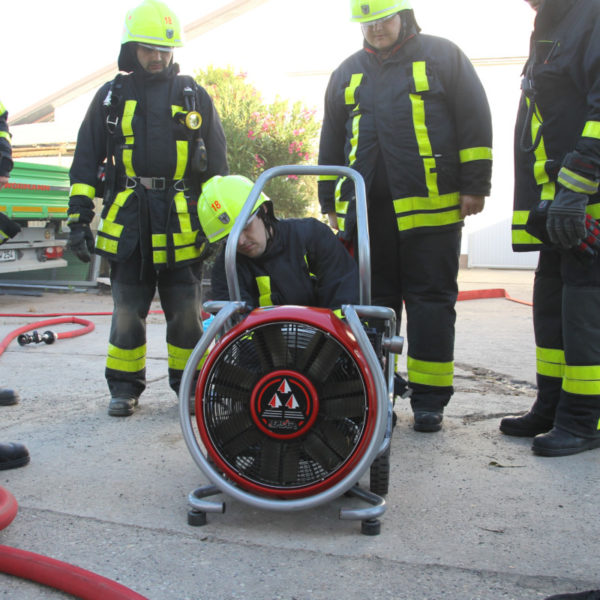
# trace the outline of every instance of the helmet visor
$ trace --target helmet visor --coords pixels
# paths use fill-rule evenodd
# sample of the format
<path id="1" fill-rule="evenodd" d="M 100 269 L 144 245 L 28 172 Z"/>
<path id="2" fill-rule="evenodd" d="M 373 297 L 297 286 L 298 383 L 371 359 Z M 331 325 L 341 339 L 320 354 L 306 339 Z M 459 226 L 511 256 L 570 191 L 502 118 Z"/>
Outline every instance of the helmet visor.
<path id="1" fill-rule="evenodd" d="M 138 46 L 147 50 L 152 51 L 157 51 L 167 53 L 172 52 L 174 48 L 172 47 L 166 46 L 162 46 L 151 44 L 142 43 L 138 42 Z"/>
<path id="2" fill-rule="evenodd" d="M 398 13 L 395 13 L 381 18 L 366 22 L 362 22 L 361 25 L 362 30 L 374 29 L 378 27 L 383 27 L 391 21 Z"/>

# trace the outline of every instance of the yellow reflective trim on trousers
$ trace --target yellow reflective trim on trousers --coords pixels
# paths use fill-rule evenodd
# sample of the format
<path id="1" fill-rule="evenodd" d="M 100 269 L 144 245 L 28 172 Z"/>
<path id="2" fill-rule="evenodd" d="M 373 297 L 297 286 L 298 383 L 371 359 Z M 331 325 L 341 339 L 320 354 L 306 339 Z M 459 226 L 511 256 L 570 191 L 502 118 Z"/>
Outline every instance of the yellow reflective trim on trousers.
<path id="1" fill-rule="evenodd" d="M 183 192 L 177 192 L 174 197 L 177 215 L 179 220 L 179 227 L 181 232 L 192 232 L 191 218 L 189 213 L 188 208 L 187 200 Z"/>
<path id="2" fill-rule="evenodd" d="M 560 349 L 556 349 L 536 347 L 536 372 L 541 375 L 562 379 L 565 368 L 565 360 L 564 351 Z"/>
<path id="3" fill-rule="evenodd" d="M 96 191 L 94 187 L 86 184 L 81 183 L 77 183 L 72 185 L 70 189 L 70 196 L 80 195 L 88 198 L 92 200 L 95 198 Z"/>
<path id="4" fill-rule="evenodd" d="M 562 385 L 562 389 L 566 392 L 580 395 L 593 396 L 600 396 L 600 366 L 574 366 L 566 365 Z"/>
<path id="5" fill-rule="evenodd" d="M 140 371 L 145 368 L 146 344 L 133 349 L 123 349 L 109 343 L 106 367 L 115 370 L 131 373 Z"/>
<path id="6" fill-rule="evenodd" d="M 453 385 L 453 378 L 454 362 L 434 362 L 418 360 L 407 355 L 407 370 L 409 382 L 438 387 L 448 387 Z"/>
<path id="7" fill-rule="evenodd" d="M 599 186 L 598 182 L 588 179 L 565 167 L 562 167 L 558 173 L 557 182 L 570 190 L 581 193 L 590 195 L 597 192 Z"/>
<path id="8" fill-rule="evenodd" d="M 474 147 L 461 150 L 459 153 L 459 159 L 461 163 L 471 162 L 477 160 L 492 160 L 492 148 L 488 147 Z"/>
<path id="9" fill-rule="evenodd" d="M 412 64 L 413 77 L 415 85 L 415 91 L 418 93 L 430 90 L 430 88 L 426 72 L 426 65 L 425 61 L 417 61 Z"/>
<path id="10" fill-rule="evenodd" d="M 259 306 L 272 306 L 273 304 L 271 296 L 271 285 L 269 276 L 258 276 L 256 280 L 259 293 Z"/>
<path id="11" fill-rule="evenodd" d="M 582 133 L 582 137 L 586 137 L 600 139 L 600 121 L 588 121 L 585 125 Z"/>
<path id="12" fill-rule="evenodd" d="M 183 370 L 194 348 L 183 348 L 175 346 L 171 344 L 167 343 L 168 357 L 168 367 L 172 369 Z"/>
<path id="13" fill-rule="evenodd" d="M 135 177 L 136 174 L 132 164 L 132 158 L 133 152 L 132 148 L 134 141 L 132 125 L 132 122 L 136 107 L 138 101 L 132 100 L 126 100 L 121 123 L 121 128 L 126 144 L 131 147 L 123 150 L 122 155 L 122 161 L 125 168 L 126 175 L 130 177 Z"/>
<path id="14" fill-rule="evenodd" d="M 356 90 L 361 83 L 363 77 L 363 73 L 354 73 L 351 77 L 349 84 L 345 89 L 344 95 L 345 97 L 345 105 L 353 105 L 357 103 L 356 96 Z"/>
<path id="15" fill-rule="evenodd" d="M 4 138 L 8 140 L 10 143 L 11 139 L 11 136 L 9 132 L 1 131 L 0 132 L 0 138 Z M 0 114 L 2 114 L 1 112 Z"/>
<path id="16" fill-rule="evenodd" d="M 177 159 L 175 173 L 173 178 L 177 180 L 179 179 L 183 179 L 188 161 L 189 147 L 188 141 L 184 140 L 176 140 L 176 147 Z"/>

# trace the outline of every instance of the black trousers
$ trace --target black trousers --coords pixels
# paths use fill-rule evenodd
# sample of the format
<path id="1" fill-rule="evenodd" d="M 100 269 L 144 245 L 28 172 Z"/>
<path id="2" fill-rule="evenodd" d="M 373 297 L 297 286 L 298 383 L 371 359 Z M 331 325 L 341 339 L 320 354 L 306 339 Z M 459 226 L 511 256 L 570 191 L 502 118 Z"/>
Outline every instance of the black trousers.
<path id="1" fill-rule="evenodd" d="M 145 363 L 146 351 L 146 319 L 157 288 L 166 323 L 166 339 L 168 350 L 168 369 L 170 386 L 177 394 L 185 364 L 202 333 L 201 308 L 201 290 L 202 262 L 193 263 L 185 266 L 157 271 L 150 269 L 141 270 L 141 257 L 137 252 L 126 262 L 110 262 L 110 276 L 114 306 L 109 341 L 109 348 L 105 374 L 111 395 L 138 397 L 146 387 Z"/>
<path id="2" fill-rule="evenodd" d="M 538 394 L 531 411 L 554 420 L 554 425 L 582 437 L 592 437 L 600 434 L 600 263 L 597 259 L 593 264 L 583 264 L 571 251 L 543 250 L 540 255 L 534 283 L 533 313 L 537 360 L 536 371 Z"/>
<path id="3" fill-rule="evenodd" d="M 438 410 L 447 405 L 453 393 L 453 369 L 456 315 L 455 306 L 458 293 L 457 281 L 461 241 L 461 228 L 424 233 L 416 232 L 401 237 L 398 231 L 392 201 L 386 189 L 372 189 L 369 195 L 369 222 L 371 261 L 372 298 L 374 304 L 394 308 L 400 321 L 404 304 L 406 310 L 408 379 L 411 390 L 411 405 L 414 410 Z"/>

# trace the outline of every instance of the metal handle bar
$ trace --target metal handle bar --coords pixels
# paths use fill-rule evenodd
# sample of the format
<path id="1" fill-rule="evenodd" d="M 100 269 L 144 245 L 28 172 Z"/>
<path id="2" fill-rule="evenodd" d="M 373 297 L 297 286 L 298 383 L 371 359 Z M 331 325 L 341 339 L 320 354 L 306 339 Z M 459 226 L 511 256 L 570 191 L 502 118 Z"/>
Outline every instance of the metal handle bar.
<path id="1" fill-rule="evenodd" d="M 241 297 L 236 267 L 236 253 L 239 237 L 251 214 L 255 204 L 267 182 L 274 177 L 285 175 L 331 175 L 344 176 L 353 180 L 355 186 L 357 227 L 358 237 L 358 261 L 360 281 L 360 303 L 368 306 L 371 302 L 371 291 L 370 287 L 371 275 L 369 234 L 368 229 L 366 192 L 364 181 L 360 173 L 349 167 L 336 166 L 282 165 L 265 170 L 257 179 L 228 237 L 225 253 L 225 267 L 229 296 L 232 301 L 240 301 Z"/>

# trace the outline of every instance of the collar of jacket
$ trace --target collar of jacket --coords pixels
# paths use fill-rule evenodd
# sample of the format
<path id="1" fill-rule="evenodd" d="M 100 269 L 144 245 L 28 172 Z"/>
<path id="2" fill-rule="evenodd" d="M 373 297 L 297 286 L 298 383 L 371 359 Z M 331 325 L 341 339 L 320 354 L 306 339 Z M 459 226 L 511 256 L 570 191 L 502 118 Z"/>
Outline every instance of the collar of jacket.
<path id="1" fill-rule="evenodd" d="M 552 28 L 563 19 L 566 14 L 580 1 L 578 0 L 544 0 L 536 16 L 534 29 L 536 34 L 542 34 Z"/>
<path id="2" fill-rule="evenodd" d="M 399 51 L 411 40 L 417 37 L 417 33 L 412 33 L 408 35 L 393 47 L 390 54 L 386 58 L 382 58 L 381 53 L 367 42 L 365 38 L 363 45 L 363 49 L 368 53 L 375 56 L 379 61 L 381 63 L 398 55 Z"/>

